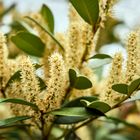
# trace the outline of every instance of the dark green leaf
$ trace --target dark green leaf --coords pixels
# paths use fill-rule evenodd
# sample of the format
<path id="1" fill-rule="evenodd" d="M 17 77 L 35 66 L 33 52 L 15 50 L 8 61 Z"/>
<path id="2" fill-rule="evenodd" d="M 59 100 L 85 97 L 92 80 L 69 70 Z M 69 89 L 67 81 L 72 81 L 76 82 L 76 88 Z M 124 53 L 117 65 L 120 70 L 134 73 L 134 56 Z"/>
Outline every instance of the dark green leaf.
<path id="1" fill-rule="evenodd" d="M 76 74 L 75 70 L 71 69 L 69 69 L 69 74 L 70 86 L 73 87 L 75 83 L 77 77 Z"/>
<path id="2" fill-rule="evenodd" d="M 85 120 L 89 118 L 89 116 L 84 117 L 86 116 L 81 117 L 71 116 L 58 116 L 54 122 L 54 123 L 59 124 L 68 124 L 77 123 Z"/>
<path id="3" fill-rule="evenodd" d="M 29 106 L 36 110 L 38 110 L 38 107 L 34 104 L 24 100 L 15 98 L 9 98 L 5 99 L 0 99 L 0 103 L 12 103 L 25 105 Z"/>
<path id="4" fill-rule="evenodd" d="M 63 107 L 65 108 L 58 109 L 51 112 L 51 114 L 55 115 L 66 116 L 74 116 L 77 117 L 75 116 L 80 117 L 87 117 L 91 115 L 86 111 L 87 110 L 83 107 Z"/>
<path id="5" fill-rule="evenodd" d="M 95 116 L 95 118 L 101 116 L 105 116 L 105 114 L 99 110 L 93 108 L 87 107 L 86 106 L 86 111 L 93 116 Z"/>
<path id="6" fill-rule="evenodd" d="M 20 71 L 18 71 L 14 73 L 10 78 L 7 83 L 5 87 L 5 89 L 14 81 L 16 80 L 19 81 L 21 76 Z"/>
<path id="7" fill-rule="evenodd" d="M 42 65 L 36 63 L 32 65 L 34 66 L 36 70 L 42 67 Z"/>
<path id="8" fill-rule="evenodd" d="M 72 69 L 69 70 L 69 75 L 70 83 L 71 87 L 82 90 L 83 89 L 87 89 L 92 87 L 92 83 L 91 82 L 88 78 L 83 76 L 78 76 L 77 78 L 76 72 Z"/>
<path id="9" fill-rule="evenodd" d="M 2 120 L 0 120 L 0 127 L 1 127 L 13 124 L 19 121 L 28 120 L 26 119 L 31 119 L 33 117 L 25 116 L 17 116 L 19 117 L 14 117 Z"/>
<path id="10" fill-rule="evenodd" d="M 41 40 L 40 38 L 35 35 L 28 32 L 21 32 L 15 35 L 16 36 L 11 37 L 12 42 L 19 48 L 25 52 L 31 55 L 39 57 L 42 57 L 44 52 L 45 46 L 45 45 Z"/>
<path id="11" fill-rule="evenodd" d="M 124 94 L 128 94 L 129 88 L 130 87 L 126 84 L 116 84 L 112 86 L 112 89 L 120 93 Z"/>
<path id="12" fill-rule="evenodd" d="M 70 0 L 70 1 L 81 17 L 87 22 L 93 26 L 94 25 L 95 25 L 98 19 L 99 15 L 99 4 L 98 0 Z"/>
<path id="13" fill-rule="evenodd" d="M 99 101 L 95 101 L 91 102 L 85 100 L 81 100 L 81 102 L 85 104 L 86 107 L 96 109 L 104 113 L 105 113 L 111 109 L 111 107 L 107 104 L 103 102 Z"/>
<path id="14" fill-rule="evenodd" d="M 106 54 L 97 54 L 93 56 L 88 59 L 104 59 L 108 58 L 112 59 L 112 57 Z"/>
<path id="15" fill-rule="evenodd" d="M 52 33 L 48 31 L 41 25 L 35 20 L 30 17 L 26 16 L 26 18 L 27 18 L 33 22 L 38 26 L 49 35 L 52 39 L 52 41 L 53 39 L 55 43 L 64 51 L 64 49 L 60 42 L 54 37 Z"/>
<path id="16" fill-rule="evenodd" d="M 46 89 L 47 86 L 46 85 L 42 78 L 38 77 L 37 76 L 39 83 L 40 89 L 41 91 Z"/>
<path id="17" fill-rule="evenodd" d="M 54 33 L 54 17 L 52 12 L 48 6 L 44 4 L 43 5 L 41 9 L 41 12 L 40 12 L 44 20 L 45 22 L 46 20 L 46 23 L 48 26 L 51 33 Z"/>
<path id="18" fill-rule="evenodd" d="M 10 124 L 12 125 L 0 126 L 0 129 L 9 128 L 10 128 L 13 127 L 11 128 L 16 127 L 21 128 L 31 126 L 30 124 Z"/>
<path id="19" fill-rule="evenodd" d="M 63 103 L 63 107 L 84 107 L 84 106 L 81 102 L 82 98 L 84 100 L 86 100 L 90 102 L 97 100 L 99 99 L 95 96 L 82 96 L 84 97 L 80 97 L 68 102 L 64 104 Z"/>
<path id="20" fill-rule="evenodd" d="M 91 82 L 88 78 L 83 76 L 79 76 L 79 78 L 78 76 L 75 82 L 74 88 L 82 90 L 83 89 L 87 89 L 92 87 L 92 83 Z"/>
<path id="21" fill-rule="evenodd" d="M 131 83 L 129 86 L 129 92 L 130 94 L 134 92 L 140 85 L 140 78 L 138 79 L 137 79 L 132 82 Z"/>

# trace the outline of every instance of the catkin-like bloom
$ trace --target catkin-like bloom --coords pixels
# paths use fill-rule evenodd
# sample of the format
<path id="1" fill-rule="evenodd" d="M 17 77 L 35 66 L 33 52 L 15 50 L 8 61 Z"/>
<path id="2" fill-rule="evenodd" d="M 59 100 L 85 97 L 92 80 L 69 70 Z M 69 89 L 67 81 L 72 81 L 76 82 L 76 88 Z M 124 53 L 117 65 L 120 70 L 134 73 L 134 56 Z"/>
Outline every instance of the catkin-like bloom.
<path id="1" fill-rule="evenodd" d="M 67 43 L 65 49 L 66 53 L 65 51 L 65 60 L 69 70 L 69 68 L 78 68 L 80 66 L 82 59 L 85 48 L 82 48 L 84 47 L 80 45 L 82 44 L 78 42 L 81 41 L 81 34 L 80 36 L 81 32 L 80 33 L 81 29 L 80 27 L 83 27 L 79 24 L 81 23 L 74 22 L 70 24 L 68 34 Z"/>
<path id="2" fill-rule="evenodd" d="M 125 78 L 125 82 L 128 84 L 135 79 L 136 70 L 137 56 L 137 49 L 138 37 L 136 32 L 131 32 L 128 37 L 127 46 L 127 54 L 128 52 L 127 64 Z"/>
<path id="3" fill-rule="evenodd" d="M 4 34 L 0 32 L 0 90 L 5 87 L 5 85 L 9 77 L 9 72 L 7 68 L 7 61 L 8 51 L 6 45 L 6 39 L 4 35 L 2 35 Z"/>
<path id="4" fill-rule="evenodd" d="M 54 109 L 59 108 L 65 95 L 66 83 L 66 70 L 62 56 L 58 53 L 54 53 L 50 56 L 49 61 L 50 66 L 49 73 L 50 75 L 47 87 L 47 94 L 46 92 L 44 99 L 45 97 L 46 105 L 47 109 L 50 110 Z"/>
<path id="5" fill-rule="evenodd" d="M 29 57 L 23 56 L 20 66 L 21 66 L 21 79 L 22 89 L 22 93 L 25 97 L 25 99 L 31 102 L 35 102 L 36 98 L 39 93 L 40 92 L 39 87 L 38 79 L 36 77 L 34 68 L 31 61 Z"/>
<path id="6" fill-rule="evenodd" d="M 122 95 L 121 95 L 118 93 L 112 90 L 112 85 L 116 84 L 121 82 L 122 74 L 122 59 L 123 61 L 121 53 L 116 53 L 113 60 L 110 72 L 109 77 L 107 81 L 107 84 L 105 86 L 105 90 L 103 94 L 101 94 L 100 99 L 101 100 L 108 103 L 112 106 L 116 103 L 122 99 Z"/>

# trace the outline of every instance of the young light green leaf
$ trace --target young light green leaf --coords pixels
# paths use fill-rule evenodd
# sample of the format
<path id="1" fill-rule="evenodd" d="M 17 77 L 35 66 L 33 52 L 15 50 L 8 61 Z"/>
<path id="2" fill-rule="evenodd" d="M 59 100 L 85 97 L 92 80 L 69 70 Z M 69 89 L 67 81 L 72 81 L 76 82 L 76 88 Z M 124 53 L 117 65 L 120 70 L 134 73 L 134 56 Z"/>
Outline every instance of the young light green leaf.
<path id="1" fill-rule="evenodd" d="M 112 89 L 120 93 L 124 94 L 128 94 L 129 90 L 129 86 L 126 84 L 116 84 L 112 86 Z"/>
<path id="2" fill-rule="evenodd" d="M 16 117 L 12 117 L 7 119 L 1 120 L 0 121 L 0 127 L 1 127 L 13 124 L 19 121 L 28 120 L 26 119 L 31 119 L 33 117 L 27 116 L 20 116 Z"/>
<path id="3" fill-rule="evenodd" d="M 2 99 L 1 97 L 0 102 L 1 103 L 12 103 L 24 105 L 29 106 L 36 110 L 38 110 L 38 107 L 34 104 L 24 100 L 15 98 L 6 98 Z"/>
<path id="4" fill-rule="evenodd" d="M 51 112 L 51 114 L 56 115 L 65 116 L 69 116 L 82 117 L 86 117 L 91 116 L 86 110 L 84 107 L 63 107 L 65 108 L 58 109 Z"/>
<path id="5" fill-rule="evenodd" d="M 129 92 L 130 94 L 134 92 L 140 85 L 140 78 L 138 79 L 137 79 L 132 82 L 131 83 L 129 86 Z"/>
<path id="6" fill-rule="evenodd" d="M 48 31 L 41 25 L 35 20 L 32 18 L 27 16 L 24 18 L 26 18 L 30 20 L 36 24 L 38 26 L 49 35 L 52 39 L 52 41 L 53 39 L 55 43 L 64 51 L 64 49 L 60 42 L 54 37 L 52 33 Z"/>
<path id="7" fill-rule="evenodd" d="M 109 55 L 105 54 L 97 54 L 93 56 L 88 59 L 106 59 L 107 58 L 111 59 L 113 58 Z"/>
<path id="8" fill-rule="evenodd" d="M 21 76 L 20 71 L 18 71 L 14 73 L 10 78 L 7 83 L 5 87 L 5 89 L 14 81 L 16 80 L 19 81 Z"/>
<path id="9" fill-rule="evenodd" d="M 43 5 L 40 12 L 44 20 L 48 26 L 51 33 L 54 33 L 54 17 L 52 12 L 48 6 L 44 4 Z"/>
<path id="10" fill-rule="evenodd" d="M 99 15 L 99 4 L 98 0 L 70 0 L 70 1 L 76 10 L 83 19 L 87 22 L 93 26 L 95 25 L 98 19 Z"/>
<path id="11" fill-rule="evenodd" d="M 31 55 L 39 57 L 42 57 L 45 49 L 45 45 L 41 40 L 40 38 L 35 35 L 28 32 L 21 32 L 17 34 L 16 35 L 11 37 L 12 42 L 19 48 L 25 52 Z"/>

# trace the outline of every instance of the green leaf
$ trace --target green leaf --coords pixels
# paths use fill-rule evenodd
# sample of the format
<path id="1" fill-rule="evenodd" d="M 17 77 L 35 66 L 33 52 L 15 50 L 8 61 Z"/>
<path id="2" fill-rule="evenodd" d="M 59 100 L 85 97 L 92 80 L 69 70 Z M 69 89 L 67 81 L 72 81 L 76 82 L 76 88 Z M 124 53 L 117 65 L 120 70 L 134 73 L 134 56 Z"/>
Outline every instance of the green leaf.
<path id="1" fill-rule="evenodd" d="M 69 69 L 69 74 L 70 86 L 73 87 L 75 83 L 77 77 L 76 74 L 75 70 L 71 69 Z"/>
<path id="2" fill-rule="evenodd" d="M 62 107 L 84 107 L 84 106 L 81 102 L 82 98 L 84 100 L 86 100 L 90 102 L 97 100 L 99 99 L 95 96 L 82 96 L 84 97 L 80 97 L 75 99 L 63 104 Z"/>
<path id="3" fill-rule="evenodd" d="M 129 90 L 129 86 L 126 84 L 116 84 L 112 86 L 112 89 L 120 93 L 124 94 L 128 94 Z"/>
<path id="4" fill-rule="evenodd" d="M 95 25 L 98 19 L 99 15 L 99 4 L 98 0 L 70 0 L 70 1 L 81 17 L 87 22 L 93 26 L 94 25 Z"/>
<path id="5" fill-rule="evenodd" d="M 40 38 L 35 35 L 28 32 L 21 32 L 15 35 L 16 36 L 11 37 L 12 42 L 19 48 L 25 52 L 31 55 L 39 57 L 42 57 L 44 52 L 45 46 L 45 45 L 41 40 Z"/>
<path id="6" fill-rule="evenodd" d="M 85 120 L 89 118 L 89 116 L 79 116 L 81 117 L 77 116 L 79 117 L 75 116 L 58 116 L 54 122 L 54 123 L 59 124 L 68 124 L 77 123 Z"/>
<path id="7" fill-rule="evenodd" d="M 10 77 L 10 78 L 7 83 L 5 87 L 5 90 L 13 81 L 17 80 L 18 82 L 21 78 L 19 77 L 21 77 L 20 70 L 16 72 Z"/>
<path id="8" fill-rule="evenodd" d="M 16 127 L 21 128 L 25 127 L 29 126 L 28 127 L 32 125 L 29 124 L 10 124 L 12 125 L 0 126 L 0 129 L 9 128 L 10 128 L 13 127 L 11 128 Z"/>
<path id="9" fill-rule="evenodd" d="M 83 89 L 87 89 L 92 87 L 92 85 L 91 81 L 87 78 L 83 76 L 79 76 L 79 78 L 78 76 L 75 82 L 74 87 L 74 88 L 82 90 Z"/>
<path id="10" fill-rule="evenodd" d="M 36 70 L 42 67 L 43 66 L 37 63 L 34 63 L 33 66 L 34 66 Z"/>
<path id="11" fill-rule="evenodd" d="M 140 85 L 140 78 L 138 79 L 137 79 L 132 82 L 131 83 L 129 86 L 129 94 L 133 93 Z"/>
<path id="12" fill-rule="evenodd" d="M 83 117 L 81 116 L 86 117 L 91 116 L 86 110 L 86 108 L 82 107 L 63 107 L 65 108 L 58 109 L 51 112 L 51 114 L 55 115 L 66 116 L 72 116 Z"/>
<path id="13" fill-rule="evenodd" d="M 48 6 L 44 4 L 43 5 L 40 12 L 44 20 L 44 22 L 45 20 L 47 24 L 51 33 L 54 33 L 54 17 L 52 12 Z"/>
<path id="14" fill-rule="evenodd" d="M 106 54 L 97 54 L 93 56 L 88 59 L 104 59 L 108 58 L 112 59 L 112 57 Z"/>
<path id="15" fill-rule="evenodd" d="M 15 98 L 6 98 L 8 99 L 3 98 L 5 99 L 0 99 L 0 103 L 12 103 L 25 105 L 29 106 L 36 110 L 38 110 L 38 107 L 34 104 L 24 100 Z"/>
<path id="16" fill-rule="evenodd" d="M 0 121 L 0 128 L 4 126 L 10 125 L 15 123 L 19 121 L 28 120 L 26 119 L 31 119 L 33 117 L 25 116 L 19 116 L 17 117 L 12 117 L 7 119 L 1 120 Z"/>
<path id="17" fill-rule="evenodd" d="M 85 104 L 88 108 L 91 108 L 96 109 L 104 113 L 105 113 L 111 109 L 111 107 L 106 103 L 99 101 L 97 101 L 89 102 L 85 100 L 81 100 L 81 102 Z"/>
<path id="18" fill-rule="evenodd" d="M 92 83 L 91 82 L 88 78 L 83 76 L 78 76 L 77 78 L 76 72 L 72 69 L 70 69 L 69 72 L 70 86 L 74 88 L 82 90 L 83 89 L 87 89 L 92 87 Z"/>
<path id="19" fill-rule="evenodd" d="M 49 35 L 52 39 L 52 41 L 53 39 L 55 43 L 64 51 L 64 49 L 60 42 L 54 37 L 52 33 L 48 31 L 41 25 L 35 20 L 30 17 L 26 16 L 25 18 L 26 18 L 30 20 L 36 24 L 38 26 Z"/>
<path id="20" fill-rule="evenodd" d="M 38 75 L 37 79 L 38 78 L 40 89 L 41 91 L 46 89 L 47 86 L 46 85 L 42 78 L 41 79 Z"/>

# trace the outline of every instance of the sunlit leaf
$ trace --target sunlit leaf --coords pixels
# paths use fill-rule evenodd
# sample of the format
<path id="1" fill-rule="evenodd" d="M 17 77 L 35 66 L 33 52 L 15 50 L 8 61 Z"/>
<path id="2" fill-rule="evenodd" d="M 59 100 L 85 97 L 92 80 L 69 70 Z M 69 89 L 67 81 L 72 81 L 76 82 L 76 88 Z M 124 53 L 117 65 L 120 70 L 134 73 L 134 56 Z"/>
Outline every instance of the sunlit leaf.
<path id="1" fill-rule="evenodd" d="M 76 10 L 83 19 L 87 22 L 92 25 L 95 25 L 98 19 L 99 15 L 99 4 L 98 0 L 70 0 L 70 1 Z"/>
<path id="2" fill-rule="evenodd" d="M 48 6 L 44 4 L 43 5 L 40 12 L 44 20 L 48 26 L 51 33 L 54 33 L 54 17 L 52 12 Z"/>
<path id="3" fill-rule="evenodd" d="M 25 52 L 31 55 L 39 57 L 42 57 L 44 52 L 45 46 L 45 45 L 41 40 L 40 38 L 35 35 L 28 32 L 21 32 L 17 34 L 16 35 L 11 37 L 12 42 L 19 48 Z"/>

